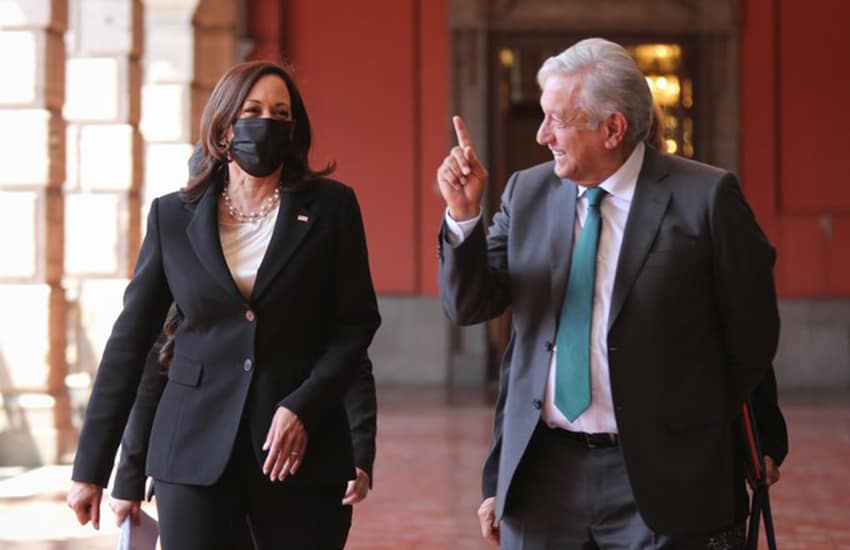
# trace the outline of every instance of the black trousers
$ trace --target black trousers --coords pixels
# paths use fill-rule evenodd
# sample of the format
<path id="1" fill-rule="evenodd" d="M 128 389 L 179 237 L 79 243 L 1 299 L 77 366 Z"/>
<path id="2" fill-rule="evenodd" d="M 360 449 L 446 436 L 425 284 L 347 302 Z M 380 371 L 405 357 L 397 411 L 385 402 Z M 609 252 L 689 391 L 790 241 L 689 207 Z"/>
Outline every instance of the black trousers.
<path id="1" fill-rule="evenodd" d="M 163 550 L 247 550 L 252 542 L 256 550 L 335 550 L 344 548 L 351 522 L 351 507 L 341 505 L 346 483 L 322 484 L 289 478 L 283 482 L 272 482 L 264 476 L 250 446 L 247 430 L 243 427 L 239 432 L 230 461 L 221 478 L 213 486 L 195 486 L 155 481 L 157 506 L 160 526 L 160 539 Z"/>

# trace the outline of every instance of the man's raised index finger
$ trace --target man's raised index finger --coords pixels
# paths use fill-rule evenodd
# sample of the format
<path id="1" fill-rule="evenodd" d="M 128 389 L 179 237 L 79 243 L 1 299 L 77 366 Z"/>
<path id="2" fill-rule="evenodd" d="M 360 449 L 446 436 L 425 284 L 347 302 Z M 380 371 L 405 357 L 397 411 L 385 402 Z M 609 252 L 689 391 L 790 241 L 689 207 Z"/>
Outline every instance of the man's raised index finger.
<path id="1" fill-rule="evenodd" d="M 473 146 L 470 138 L 469 133 L 463 120 L 459 115 L 454 115 L 452 119 L 457 139 L 459 145 L 464 148 Z"/>

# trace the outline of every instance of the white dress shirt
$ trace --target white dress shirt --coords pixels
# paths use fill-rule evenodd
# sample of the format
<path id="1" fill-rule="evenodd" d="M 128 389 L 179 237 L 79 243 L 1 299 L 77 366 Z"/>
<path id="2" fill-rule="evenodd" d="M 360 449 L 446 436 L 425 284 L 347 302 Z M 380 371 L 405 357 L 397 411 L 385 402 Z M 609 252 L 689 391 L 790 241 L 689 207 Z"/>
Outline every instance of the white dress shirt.
<path id="1" fill-rule="evenodd" d="M 599 433 L 618 433 L 611 394 L 607 350 L 607 330 L 613 287 L 624 231 L 637 181 L 643 162 L 645 148 L 643 143 L 639 143 L 623 165 L 608 178 L 601 182 L 599 186 L 607 191 L 600 208 L 602 224 L 598 246 L 592 319 L 590 360 L 591 364 L 591 404 L 575 421 L 570 422 L 554 404 L 554 387 L 556 375 L 556 351 L 552 351 L 542 413 L 542 418 L 547 425 L 576 432 Z M 459 222 L 451 218 L 447 209 L 445 217 L 449 233 L 448 238 L 451 246 L 458 246 L 471 232 L 482 216 Z M 579 195 L 576 204 L 576 215 L 573 246 L 577 243 L 587 215 L 587 200 L 584 187 L 579 186 Z"/>

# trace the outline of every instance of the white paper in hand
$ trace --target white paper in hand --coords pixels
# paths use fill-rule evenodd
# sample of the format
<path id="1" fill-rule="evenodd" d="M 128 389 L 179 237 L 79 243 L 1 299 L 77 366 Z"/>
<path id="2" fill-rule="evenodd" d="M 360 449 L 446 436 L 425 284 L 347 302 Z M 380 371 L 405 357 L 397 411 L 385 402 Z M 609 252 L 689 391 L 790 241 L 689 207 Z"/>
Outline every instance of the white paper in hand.
<path id="1" fill-rule="evenodd" d="M 121 532 L 116 550 L 155 550 L 158 536 L 159 535 L 158 524 L 152 517 L 142 510 L 139 515 L 140 519 L 140 526 L 133 525 L 129 517 L 123 522 Z"/>

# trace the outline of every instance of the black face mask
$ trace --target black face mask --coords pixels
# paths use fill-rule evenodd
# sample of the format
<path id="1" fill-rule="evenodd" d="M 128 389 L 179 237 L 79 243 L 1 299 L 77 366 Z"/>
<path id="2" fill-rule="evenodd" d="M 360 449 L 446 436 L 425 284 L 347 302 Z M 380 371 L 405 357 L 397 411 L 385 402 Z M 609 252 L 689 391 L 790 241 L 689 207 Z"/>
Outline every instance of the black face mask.
<path id="1" fill-rule="evenodd" d="M 269 175 L 279 168 L 292 148 L 292 129 L 295 122 L 269 118 L 243 118 L 236 121 L 233 125 L 233 137 L 230 143 L 229 152 L 238 165 L 249 174 L 255 177 L 264 177 Z"/>

